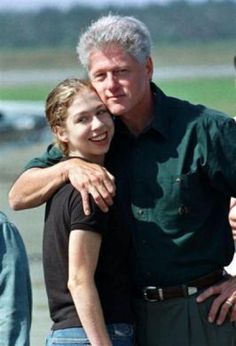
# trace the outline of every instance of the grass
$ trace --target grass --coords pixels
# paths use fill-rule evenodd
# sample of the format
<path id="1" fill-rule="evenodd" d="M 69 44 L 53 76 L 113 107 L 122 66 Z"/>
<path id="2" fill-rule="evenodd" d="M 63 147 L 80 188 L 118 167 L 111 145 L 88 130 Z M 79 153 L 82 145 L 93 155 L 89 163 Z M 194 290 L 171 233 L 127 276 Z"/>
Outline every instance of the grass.
<path id="1" fill-rule="evenodd" d="M 15 70 L 19 69 L 23 70 L 38 69 L 49 69 L 72 68 L 78 68 L 78 65 L 76 57 L 75 49 L 71 48 L 57 48 L 49 47 L 51 48 L 30 49 L 26 49 L 2 50 L 0 54 L 0 70 Z"/>
<path id="2" fill-rule="evenodd" d="M 159 86 L 169 95 L 177 97 L 183 99 L 188 100 L 193 103 L 200 103 L 212 108 L 219 110 L 228 114 L 232 116 L 236 116 L 236 86 L 235 82 L 233 78 L 222 78 L 206 79 L 200 78 L 202 79 L 176 80 L 171 81 L 167 80 L 158 82 Z"/>
<path id="3" fill-rule="evenodd" d="M 233 116 L 236 116 L 236 86 L 233 78 L 216 78 L 212 79 L 198 79 L 176 80 L 165 80 L 158 82 L 158 84 L 166 94 L 190 101 L 190 102 L 203 104 L 211 108 L 214 108 Z M 3 100 L 13 100 L 44 101 L 48 93 L 54 85 L 50 84 L 46 84 L 42 85 L 37 85 L 0 87 L 0 98 Z"/>
<path id="4" fill-rule="evenodd" d="M 203 65 L 232 64 L 235 53 L 235 40 L 225 40 L 223 41 L 197 42 L 187 41 L 189 42 L 181 42 L 165 43 L 161 42 L 153 47 L 153 55 L 156 66 L 197 65 Z M 0 70 L 10 70 L 19 69 L 23 70 L 32 69 L 47 69 L 70 68 L 78 68 L 75 47 L 59 48 L 47 47 L 49 48 L 27 49 L 21 49 L 1 50 L 0 55 Z"/>
<path id="5" fill-rule="evenodd" d="M 236 84 L 232 75 L 232 78 L 217 78 L 211 79 L 205 78 L 170 80 L 163 80 L 157 83 L 168 95 L 172 95 L 189 101 L 195 103 L 201 103 L 234 116 L 236 115 Z M 186 66 L 193 65 L 197 66 L 204 65 L 232 65 L 233 56 L 235 55 L 235 42 L 231 41 L 218 41 L 216 42 L 199 43 L 194 42 L 174 43 L 169 44 L 159 43 L 158 46 L 153 47 L 153 54 L 156 67 L 175 66 L 181 65 Z M 1 50 L 0 55 L 0 71 L 7 71 L 22 70 L 20 71 L 43 69 L 46 74 L 48 69 L 73 69 L 78 70 L 78 65 L 76 58 L 75 49 L 71 47 L 67 48 L 55 49 L 53 47 L 32 50 L 28 49 Z M 45 83 L 43 84 L 3 86 L 3 83 L 0 87 L 0 100 L 27 100 L 32 101 L 45 100 L 48 93 L 55 84 L 51 83 Z"/>
<path id="6" fill-rule="evenodd" d="M 55 85 L 46 84 L 42 85 L 28 85 L 20 86 L 22 85 L 4 87 L 0 87 L 0 98 L 3 100 L 27 101 L 40 101 L 45 100 L 49 92 L 54 86 Z"/>
<path id="7" fill-rule="evenodd" d="M 207 65 L 211 66 L 218 65 L 233 65 L 233 58 L 235 54 L 235 40 L 221 41 L 199 42 L 189 42 L 165 44 L 160 44 L 154 47 L 153 51 L 155 59 L 157 66 L 162 66 L 195 65 L 199 66 L 203 65 Z"/>

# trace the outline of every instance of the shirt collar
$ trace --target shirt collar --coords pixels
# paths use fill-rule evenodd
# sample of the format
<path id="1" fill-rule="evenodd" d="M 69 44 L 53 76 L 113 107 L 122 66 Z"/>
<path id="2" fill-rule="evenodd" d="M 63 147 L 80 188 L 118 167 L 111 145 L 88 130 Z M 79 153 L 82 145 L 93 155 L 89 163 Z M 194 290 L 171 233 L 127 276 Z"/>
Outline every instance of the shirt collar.
<path id="1" fill-rule="evenodd" d="M 154 104 L 154 111 L 152 123 L 150 124 L 150 128 L 151 128 L 157 131 L 164 137 L 167 139 L 169 138 L 169 115 L 168 104 L 167 100 L 168 98 L 152 81 L 151 83 L 151 88 L 153 96 Z"/>

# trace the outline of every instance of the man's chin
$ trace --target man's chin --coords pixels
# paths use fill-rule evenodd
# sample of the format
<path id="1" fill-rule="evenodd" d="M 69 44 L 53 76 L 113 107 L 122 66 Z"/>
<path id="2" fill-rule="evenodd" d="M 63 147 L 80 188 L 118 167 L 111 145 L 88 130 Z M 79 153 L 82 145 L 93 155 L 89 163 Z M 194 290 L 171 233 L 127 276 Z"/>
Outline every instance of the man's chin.
<path id="1" fill-rule="evenodd" d="M 121 116 L 125 114 L 126 112 L 126 108 L 122 106 L 118 105 L 113 105 L 108 107 L 110 112 L 115 116 Z"/>

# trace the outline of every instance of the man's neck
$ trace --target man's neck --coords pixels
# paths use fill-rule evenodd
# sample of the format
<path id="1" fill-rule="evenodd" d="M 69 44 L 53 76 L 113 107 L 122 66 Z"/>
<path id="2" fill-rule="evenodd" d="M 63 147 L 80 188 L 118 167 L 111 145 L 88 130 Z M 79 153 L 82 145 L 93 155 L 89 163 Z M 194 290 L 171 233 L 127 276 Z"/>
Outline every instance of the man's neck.
<path id="1" fill-rule="evenodd" d="M 122 117 L 122 121 L 133 135 L 137 136 L 143 132 L 150 124 L 153 118 L 152 113 L 151 113 L 147 116 L 143 117 L 139 117 L 139 119 L 134 119 L 130 118 Z"/>
<path id="2" fill-rule="evenodd" d="M 127 114 L 121 116 L 121 119 L 123 123 L 124 123 L 131 133 L 137 136 L 143 132 L 150 124 L 152 122 L 154 110 L 154 104 L 152 96 L 152 94 L 151 93 L 149 99 L 148 98 L 143 106 L 133 110 Z"/>

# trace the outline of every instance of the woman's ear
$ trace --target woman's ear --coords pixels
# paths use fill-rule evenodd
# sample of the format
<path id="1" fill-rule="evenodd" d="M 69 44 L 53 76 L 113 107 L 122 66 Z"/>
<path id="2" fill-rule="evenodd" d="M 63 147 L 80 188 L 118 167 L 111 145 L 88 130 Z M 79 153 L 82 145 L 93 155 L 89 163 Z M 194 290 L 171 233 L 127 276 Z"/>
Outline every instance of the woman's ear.
<path id="1" fill-rule="evenodd" d="M 62 142 L 63 142 L 67 143 L 68 141 L 68 137 L 66 129 L 63 127 L 56 125 L 53 129 L 53 131 L 57 138 Z"/>

